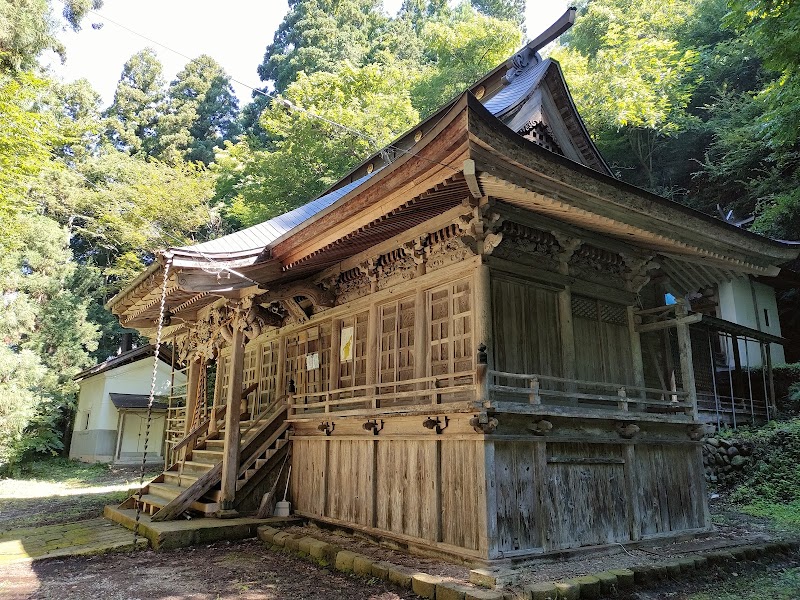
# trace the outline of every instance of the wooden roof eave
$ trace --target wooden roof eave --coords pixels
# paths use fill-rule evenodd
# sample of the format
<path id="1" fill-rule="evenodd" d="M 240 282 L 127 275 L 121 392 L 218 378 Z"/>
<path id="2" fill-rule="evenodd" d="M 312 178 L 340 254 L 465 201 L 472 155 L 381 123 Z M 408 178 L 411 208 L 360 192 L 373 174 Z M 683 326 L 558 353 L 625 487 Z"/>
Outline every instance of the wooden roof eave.
<path id="1" fill-rule="evenodd" d="M 608 215 L 623 222 L 635 218 L 643 225 L 685 244 L 701 248 L 717 247 L 720 251 L 733 256 L 745 255 L 756 264 L 768 267 L 763 274 L 777 272 L 778 266 L 794 259 L 800 254 L 800 245 L 772 240 L 724 222 L 703 213 L 618 180 L 544 149 L 532 142 L 514 134 L 470 95 L 468 100 L 470 155 L 482 172 L 517 181 L 522 185 L 570 204 L 585 205 L 599 215 Z"/>
<path id="2" fill-rule="evenodd" d="M 467 105 L 467 92 L 452 103 L 432 128 L 425 132 L 412 151 L 405 152 L 362 186 L 342 198 L 285 234 L 270 245 L 270 255 L 285 265 L 293 263 L 332 242 L 356 230 L 362 225 L 389 213 L 401 206 L 414 196 L 458 173 L 463 169 L 463 161 L 466 156 L 467 135 L 465 112 Z M 440 148 L 436 140 L 446 148 Z"/>

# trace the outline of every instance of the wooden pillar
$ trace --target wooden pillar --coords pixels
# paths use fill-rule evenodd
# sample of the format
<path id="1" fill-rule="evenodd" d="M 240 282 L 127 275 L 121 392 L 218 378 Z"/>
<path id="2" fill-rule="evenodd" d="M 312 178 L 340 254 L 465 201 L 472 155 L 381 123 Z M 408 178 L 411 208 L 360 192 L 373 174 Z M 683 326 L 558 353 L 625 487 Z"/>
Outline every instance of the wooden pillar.
<path id="1" fill-rule="evenodd" d="M 576 358 L 573 325 L 571 289 L 568 285 L 563 290 L 558 293 L 558 301 L 560 328 L 560 335 L 562 350 L 562 367 L 563 371 L 561 376 L 568 379 L 575 379 L 576 375 L 576 366 L 575 362 Z"/>
<path id="2" fill-rule="evenodd" d="M 769 342 L 764 345 L 765 349 L 766 363 L 766 370 L 768 378 L 769 394 L 769 403 L 772 409 L 773 418 L 777 417 L 777 407 L 773 372 L 772 368 L 771 345 Z"/>
<path id="3" fill-rule="evenodd" d="M 286 335 L 280 335 L 277 339 L 276 382 L 275 384 L 276 388 L 276 398 L 283 398 L 287 393 L 286 358 Z"/>
<path id="4" fill-rule="evenodd" d="M 424 289 L 418 289 L 415 298 L 414 346 L 415 378 L 422 378 L 428 376 L 427 359 L 430 345 L 428 341 L 428 317 L 427 294 Z M 418 403 L 433 399 L 433 403 L 437 403 L 435 394 L 430 398 L 421 397 L 417 399 Z M 417 389 L 424 390 L 429 387 L 425 382 L 418 384 Z M 430 388 L 436 388 L 432 384 Z"/>
<path id="5" fill-rule="evenodd" d="M 482 402 L 490 401 L 489 385 L 491 384 L 491 379 L 486 372 L 495 369 L 494 357 L 491 277 L 490 268 L 482 262 L 477 265 L 474 276 L 474 343 L 476 355 L 481 344 L 486 346 L 486 365 L 476 364 L 476 382 L 479 386 L 476 400 Z"/>
<path id="6" fill-rule="evenodd" d="M 380 348 L 379 341 L 379 337 L 380 325 L 378 321 L 380 314 L 376 303 L 371 303 L 369 310 L 369 314 L 367 328 L 366 355 L 366 386 L 375 386 L 378 380 L 378 365 Z M 367 389 L 367 395 L 374 394 L 376 391 L 374 387 Z M 377 401 L 373 402 L 373 408 L 379 408 Z M 354 374 L 355 372 L 355 363 L 354 365 Z"/>
<path id="7" fill-rule="evenodd" d="M 115 448 L 114 461 L 115 463 L 120 457 L 123 434 L 125 417 L 126 411 L 123 410 L 118 412 L 117 439 Z"/>
<path id="8" fill-rule="evenodd" d="M 223 511 L 232 511 L 236 490 L 240 447 L 240 407 L 242 390 L 245 340 L 244 333 L 234 327 L 233 335 L 229 382 L 226 402 L 227 408 L 225 419 L 224 445 L 221 484 L 221 507 Z"/>
<path id="9" fill-rule="evenodd" d="M 695 420 L 698 418 L 697 397 L 692 356 L 692 351 L 689 326 L 682 319 L 687 316 L 688 312 L 684 304 L 679 303 L 676 307 L 678 348 L 680 361 L 682 384 L 684 392 L 688 392 L 688 400 L 691 404 L 691 415 Z"/>
<path id="10" fill-rule="evenodd" d="M 341 339 L 342 321 L 339 319 L 333 319 L 331 325 L 331 339 L 330 356 L 329 373 L 328 390 L 339 389 L 340 385 L 341 355 L 340 357 L 341 347 Z M 354 333 L 355 331 L 355 317 L 354 319 Z M 353 372 L 353 380 L 355 380 L 355 375 Z M 353 359 L 353 366 L 356 364 Z"/>
<path id="11" fill-rule="evenodd" d="M 201 366 L 202 361 L 195 357 L 189 363 L 187 377 L 186 415 L 184 431 L 184 435 L 187 435 L 191 430 L 193 426 L 193 418 L 196 411 L 198 400 L 198 396 Z"/>
<path id="12" fill-rule="evenodd" d="M 571 289 L 568 285 L 563 290 L 558 293 L 558 302 L 560 338 L 562 350 L 562 377 L 567 379 L 576 380 L 576 356 L 573 323 Z M 566 383 L 563 391 L 574 392 L 578 389 L 575 383 Z M 576 398 L 568 398 L 570 404 L 577 404 Z"/>

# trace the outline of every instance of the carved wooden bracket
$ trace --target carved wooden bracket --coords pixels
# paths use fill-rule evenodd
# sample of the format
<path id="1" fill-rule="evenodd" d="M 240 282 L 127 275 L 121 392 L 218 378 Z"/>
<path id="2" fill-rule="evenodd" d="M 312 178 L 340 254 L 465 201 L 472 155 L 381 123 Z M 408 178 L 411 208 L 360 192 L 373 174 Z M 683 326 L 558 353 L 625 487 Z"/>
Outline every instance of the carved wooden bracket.
<path id="1" fill-rule="evenodd" d="M 626 288 L 633 293 L 638 293 L 650 280 L 650 272 L 660 267 L 660 264 L 654 260 L 655 255 L 637 256 L 633 256 L 623 253 L 621 253 L 628 271 L 625 275 Z"/>
<path id="2" fill-rule="evenodd" d="M 577 249 L 582 245 L 583 241 L 577 238 L 567 236 L 560 232 L 556 231 L 551 232 L 558 242 L 560 249 L 556 256 L 559 264 L 559 272 L 564 275 L 569 275 L 569 263 Z"/>

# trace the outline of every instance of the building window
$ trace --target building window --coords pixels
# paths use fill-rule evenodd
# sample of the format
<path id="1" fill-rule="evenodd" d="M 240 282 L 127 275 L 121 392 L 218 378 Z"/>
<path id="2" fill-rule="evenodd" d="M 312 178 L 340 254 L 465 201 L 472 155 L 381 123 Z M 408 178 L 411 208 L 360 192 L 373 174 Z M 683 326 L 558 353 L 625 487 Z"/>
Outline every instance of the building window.
<path id="1" fill-rule="evenodd" d="M 88 411 L 86 411 L 86 416 L 84 426 L 84 430 L 88 430 L 89 428 L 89 424 L 90 412 Z"/>

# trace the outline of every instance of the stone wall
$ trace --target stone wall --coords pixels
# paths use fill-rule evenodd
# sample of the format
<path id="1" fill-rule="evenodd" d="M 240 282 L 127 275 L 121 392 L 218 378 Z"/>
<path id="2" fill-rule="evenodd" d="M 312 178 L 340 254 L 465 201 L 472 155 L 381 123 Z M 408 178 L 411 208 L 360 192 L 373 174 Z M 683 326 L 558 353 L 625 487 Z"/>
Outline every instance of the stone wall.
<path id="1" fill-rule="evenodd" d="M 740 477 L 752 464 L 751 456 L 753 451 L 753 446 L 751 442 L 743 440 L 731 440 L 714 437 L 704 439 L 703 450 L 703 460 L 706 480 L 710 483 L 718 484 L 724 484 Z"/>

